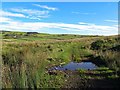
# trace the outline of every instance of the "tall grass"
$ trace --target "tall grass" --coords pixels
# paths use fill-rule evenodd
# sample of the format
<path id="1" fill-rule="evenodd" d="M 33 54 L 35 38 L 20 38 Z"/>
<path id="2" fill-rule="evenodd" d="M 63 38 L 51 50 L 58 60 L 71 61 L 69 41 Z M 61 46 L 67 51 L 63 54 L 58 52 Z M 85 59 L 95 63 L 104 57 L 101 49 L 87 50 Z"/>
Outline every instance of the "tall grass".
<path id="1" fill-rule="evenodd" d="M 98 57 L 99 55 L 106 63 L 106 64 L 109 68 L 117 70 L 117 71 L 120 70 L 120 62 L 119 57 L 120 59 L 119 52 L 113 51 L 109 51 L 111 50 L 103 52 L 102 51 L 98 53 Z"/>
<path id="2" fill-rule="evenodd" d="M 37 87 L 38 83 L 37 81 L 39 81 L 36 79 L 39 79 L 41 75 L 44 71 L 46 63 L 45 60 L 47 58 L 47 54 L 39 50 L 39 49 L 35 51 L 34 48 L 34 47 L 29 48 L 30 46 L 28 47 L 24 46 L 20 48 L 13 47 L 5 49 L 4 49 L 3 53 L 2 57 L 3 55 L 4 70 L 4 74 L 9 76 L 4 76 L 3 79 L 3 86 L 6 87 L 15 87 L 19 88 L 24 87 Z M 5 79 L 7 78 L 8 80 Z M 11 86 L 8 86 L 9 85 Z"/>
<path id="3" fill-rule="evenodd" d="M 105 38 L 101 40 L 102 39 L 97 40 L 91 44 L 91 48 L 94 50 L 95 50 L 96 53 L 94 53 L 94 57 L 98 57 L 95 59 L 97 59 L 101 62 L 104 62 L 102 64 L 109 67 L 111 69 L 113 69 L 117 71 L 120 71 L 120 62 L 119 58 L 120 58 L 119 54 L 120 52 L 119 53 L 120 47 L 119 38 L 117 37 L 107 37 Z M 97 60 L 96 61 L 97 63 Z"/>

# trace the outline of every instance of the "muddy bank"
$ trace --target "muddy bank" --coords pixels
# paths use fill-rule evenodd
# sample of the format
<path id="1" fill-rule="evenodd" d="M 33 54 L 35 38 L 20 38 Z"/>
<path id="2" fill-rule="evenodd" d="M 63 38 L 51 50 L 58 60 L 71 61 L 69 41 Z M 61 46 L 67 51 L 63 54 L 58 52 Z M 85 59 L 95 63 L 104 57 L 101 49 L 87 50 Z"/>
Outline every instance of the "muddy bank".
<path id="1" fill-rule="evenodd" d="M 120 77 L 115 75 L 115 72 L 113 71 L 108 70 L 107 72 L 104 68 L 104 70 L 61 70 L 63 71 L 59 70 L 54 70 L 48 73 L 51 75 L 52 75 L 56 76 L 60 74 L 64 75 L 64 85 L 61 86 L 61 88 L 120 88 Z"/>

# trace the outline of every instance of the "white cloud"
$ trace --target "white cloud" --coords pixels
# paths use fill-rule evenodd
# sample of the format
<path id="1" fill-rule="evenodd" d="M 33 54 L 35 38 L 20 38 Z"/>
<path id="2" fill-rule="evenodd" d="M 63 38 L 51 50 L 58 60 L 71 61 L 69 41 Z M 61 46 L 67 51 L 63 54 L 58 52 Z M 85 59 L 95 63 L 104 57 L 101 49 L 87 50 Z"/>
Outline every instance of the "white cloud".
<path id="1" fill-rule="evenodd" d="M 0 15 L 0 23 L 10 23 L 11 21 L 11 19 L 10 18 L 2 17 Z"/>
<path id="2" fill-rule="evenodd" d="M 105 20 L 103 21 L 110 22 L 117 23 L 119 21 L 117 20 Z"/>
<path id="3" fill-rule="evenodd" d="M 78 22 L 78 24 L 83 25 L 95 25 L 95 24 L 83 22 Z"/>
<path id="4" fill-rule="evenodd" d="M 89 24 L 84 22 L 79 22 L 79 24 L 84 25 Z"/>
<path id="5" fill-rule="evenodd" d="M 43 11 L 31 9 L 27 9 L 21 8 L 19 9 L 15 8 L 10 9 L 15 12 L 24 13 L 29 14 L 33 14 L 37 15 L 35 14 L 41 15 L 48 14 L 50 12 L 48 11 Z"/>
<path id="6" fill-rule="evenodd" d="M 10 9 L 14 12 L 21 13 L 27 16 L 26 17 L 26 18 L 33 19 L 42 20 L 40 19 L 45 18 L 49 17 L 49 11 L 42 11 L 38 10 L 30 9 L 18 8 L 20 9 L 16 8 L 15 8 Z"/>
<path id="7" fill-rule="evenodd" d="M 35 6 L 45 9 L 50 10 L 54 10 L 52 11 L 58 10 L 58 8 L 52 7 L 47 6 L 45 5 L 33 4 Z"/>
<path id="8" fill-rule="evenodd" d="M 49 10 L 39 10 L 33 9 L 19 8 L 13 8 L 7 9 L 10 11 L 6 11 L 0 10 L 0 14 L 1 13 L 3 17 L 10 17 L 8 16 L 13 17 L 27 18 L 30 19 L 40 20 L 44 18 L 48 18 L 50 16 L 49 13 L 50 11 L 49 12 L 50 9 L 53 10 L 57 10 L 57 8 L 51 8 L 53 7 L 49 8 L 51 7 L 45 7 L 49 9 Z"/>
<path id="9" fill-rule="evenodd" d="M 27 17 L 23 14 L 13 13 L 5 11 L 0 10 L 0 12 L 2 15 L 3 16 L 7 16 L 16 17 L 20 17 L 24 18 Z"/>
<path id="10" fill-rule="evenodd" d="M 75 12 L 71 12 L 74 14 L 78 14 L 89 15 L 95 15 L 97 13 L 87 13 Z"/>
<path id="11" fill-rule="evenodd" d="M 112 26 L 107 26 L 92 24 L 88 23 L 90 24 L 76 24 L 60 23 L 53 23 L 37 22 L 25 22 L 15 21 L 8 18 L 4 18 L 3 16 L 3 22 L 6 22 L 8 24 L 4 24 L 4 23 L 1 25 L 1 29 L 4 30 L 11 30 L 26 31 L 38 31 L 40 32 L 47 29 L 52 29 L 50 30 L 54 29 L 58 30 L 57 29 L 65 30 L 69 32 L 76 32 L 80 34 L 81 32 L 85 32 L 83 33 L 87 32 L 99 35 L 112 35 L 117 34 L 118 30 L 118 27 L 114 25 Z"/>

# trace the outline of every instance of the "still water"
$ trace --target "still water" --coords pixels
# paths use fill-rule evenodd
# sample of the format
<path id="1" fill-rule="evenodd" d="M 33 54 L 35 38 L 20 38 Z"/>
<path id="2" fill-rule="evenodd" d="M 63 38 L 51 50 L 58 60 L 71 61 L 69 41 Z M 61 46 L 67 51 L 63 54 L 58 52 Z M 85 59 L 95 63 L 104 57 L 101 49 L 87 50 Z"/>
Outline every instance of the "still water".
<path id="1" fill-rule="evenodd" d="M 82 62 L 78 63 L 74 62 L 71 62 L 67 64 L 66 65 L 53 67 L 49 70 L 75 70 L 79 69 L 90 70 L 96 69 L 97 67 L 94 63 L 90 62 Z"/>

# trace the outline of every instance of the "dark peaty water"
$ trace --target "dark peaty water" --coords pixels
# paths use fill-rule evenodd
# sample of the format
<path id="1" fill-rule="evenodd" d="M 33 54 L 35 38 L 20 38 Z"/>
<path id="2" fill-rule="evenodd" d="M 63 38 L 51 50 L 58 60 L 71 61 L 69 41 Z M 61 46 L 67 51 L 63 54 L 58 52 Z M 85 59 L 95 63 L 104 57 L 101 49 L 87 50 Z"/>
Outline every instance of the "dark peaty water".
<path id="1" fill-rule="evenodd" d="M 52 67 L 50 70 L 74 70 L 81 69 L 88 70 L 92 70 L 97 68 L 97 66 L 91 62 L 83 62 L 77 63 L 75 62 L 71 62 L 63 66 Z"/>

